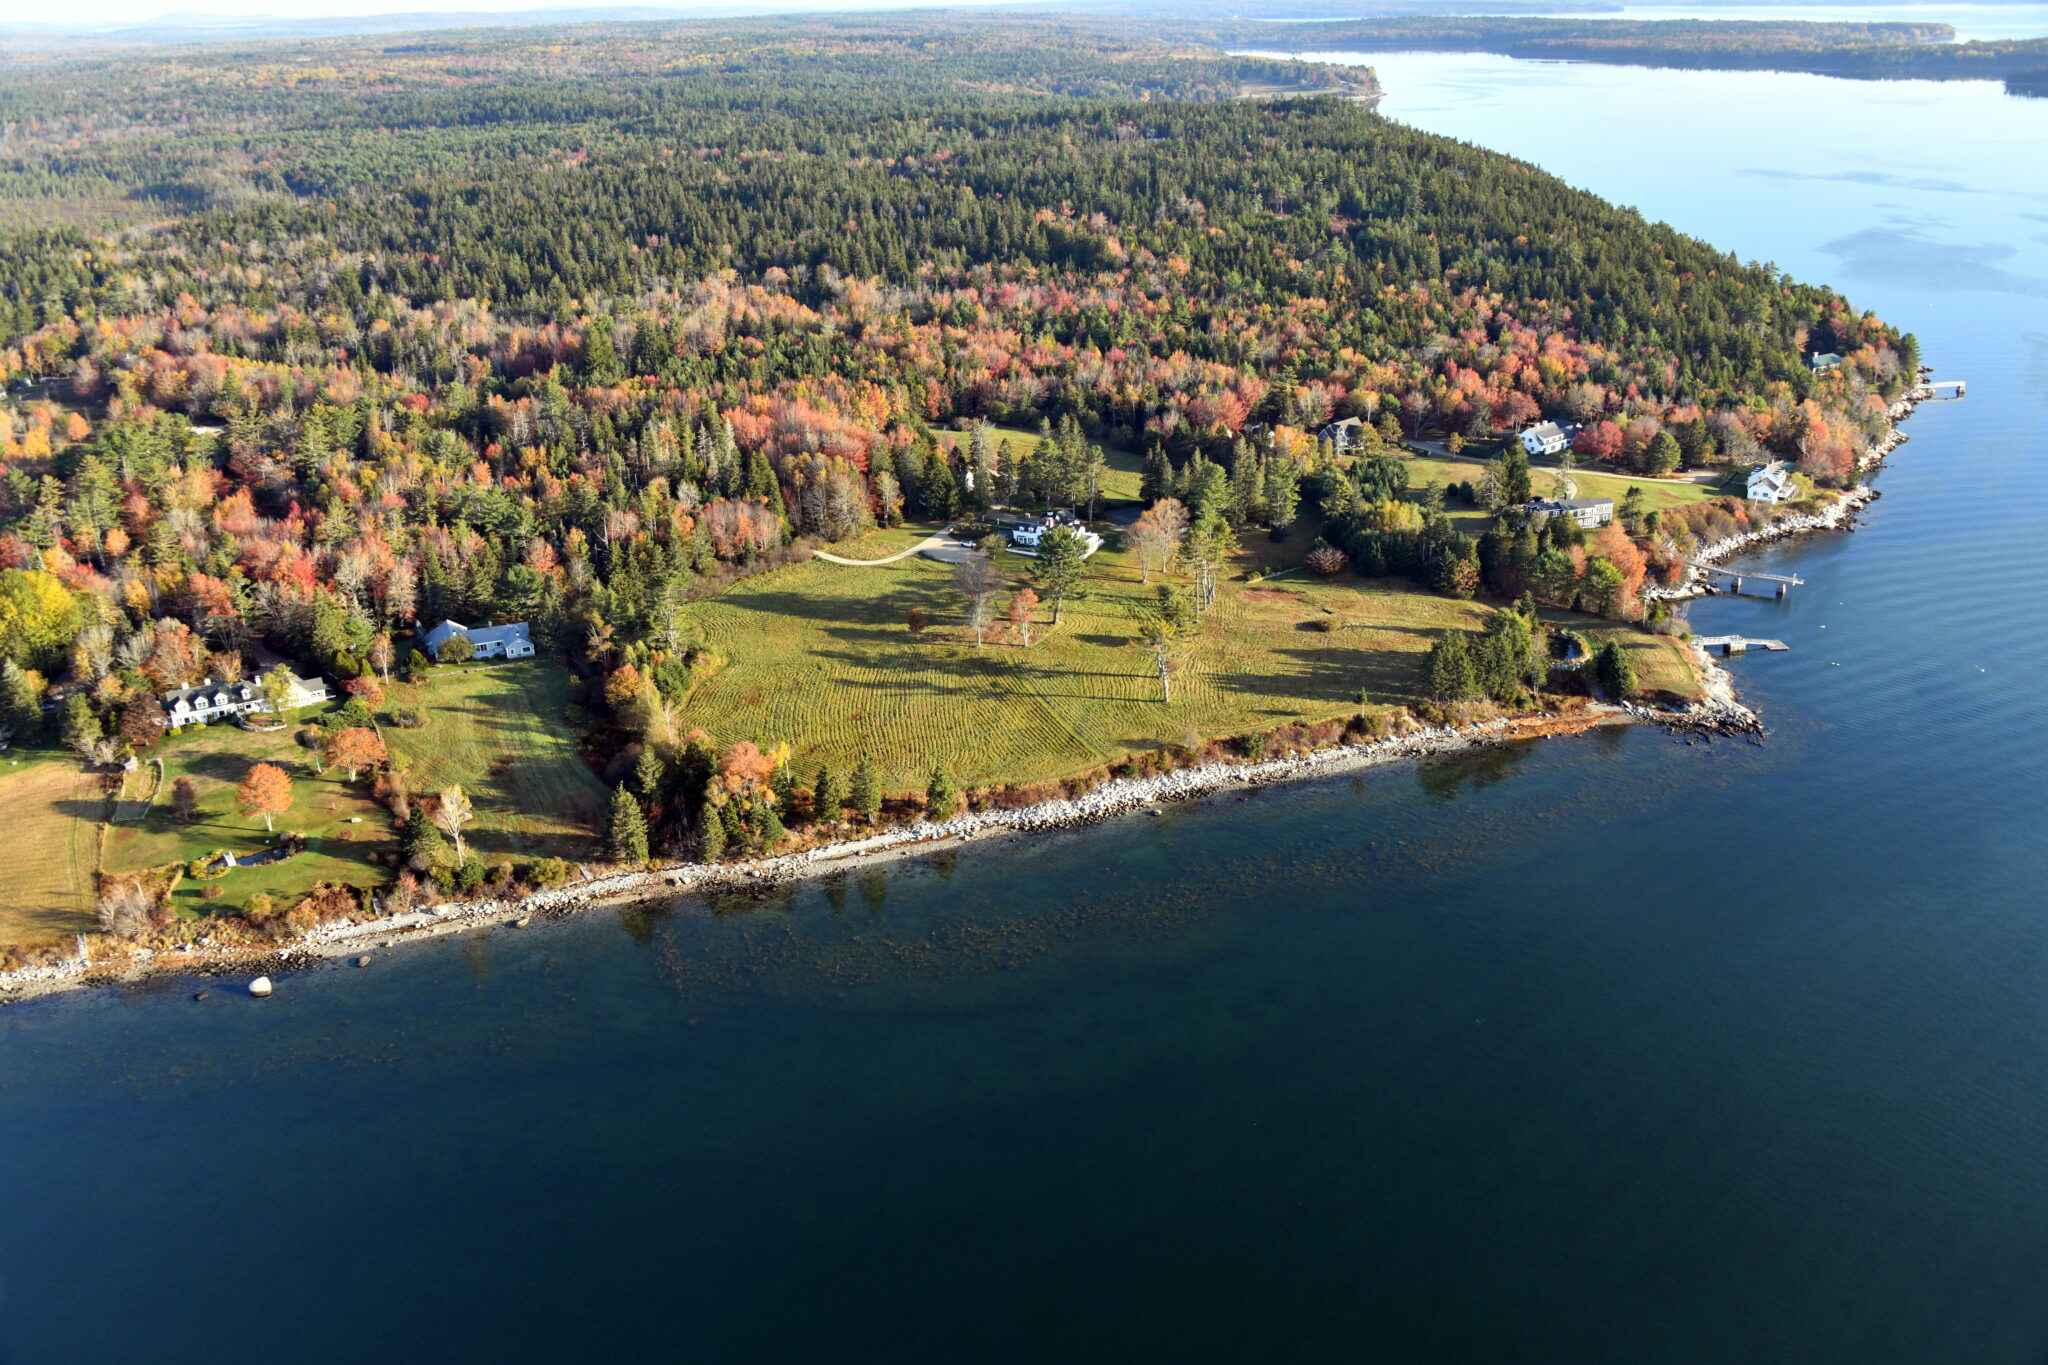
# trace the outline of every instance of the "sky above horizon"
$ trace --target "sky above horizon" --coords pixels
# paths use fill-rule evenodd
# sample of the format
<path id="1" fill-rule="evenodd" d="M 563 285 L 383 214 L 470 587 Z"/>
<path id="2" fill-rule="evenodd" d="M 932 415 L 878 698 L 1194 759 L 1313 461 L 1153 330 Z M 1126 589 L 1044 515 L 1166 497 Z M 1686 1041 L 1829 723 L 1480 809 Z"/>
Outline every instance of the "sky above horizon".
<path id="1" fill-rule="evenodd" d="M 302 19 L 432 13 L 504 14 L 534 10 L 637 8 L 762 13 L 828 9 L 839 10 L 888 9 L 997 3 L 1004 0 L 75 0 L 60 11 L 0 16 L 0 22 L 44 23 L 66 25 L 145 22 L 173 15 L 201 14 L 226 17 Z"/>

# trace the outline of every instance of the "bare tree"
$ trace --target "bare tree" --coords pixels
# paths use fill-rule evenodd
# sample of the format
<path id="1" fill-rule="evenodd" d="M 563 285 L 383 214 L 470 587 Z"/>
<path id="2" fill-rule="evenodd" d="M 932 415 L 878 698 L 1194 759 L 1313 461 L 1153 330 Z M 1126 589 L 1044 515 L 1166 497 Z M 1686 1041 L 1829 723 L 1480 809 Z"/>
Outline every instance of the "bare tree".
<path id="1" fill-rule="evenodd" d="M 1185 506 L 1175 498 L 1162 498 L 1143 514 L 1126 534 L 1126 541 L 1139 560 L 1143 581 L 1148 582 L 1152 570 L 1169 571 L 1177 557 L 1188 526 L 1188 516 Z"/>
<path id="2" fill-rule="evenodd" d="M 466 855 L 462 827 L 474 819 L 474 813 L 470 801 L 459 785 L 452 785 L 440 791 L 437 808 L 433 817 L 435 825 L 453 841 L 456 864 L 459 868 L 466 862 Z"/>
<path id="3" fill-rule="evenodd" d="M 986 627 L 992 614 L 992 599 L 1004 586 L 1003 576 L 995 569 L 986 555 L 973 554 L 953 565 L 953 580 L 956 588 L 967 600 L 966 620 L 974 631 L 977 648 L 982 645 Z"/>
<path id="4" fill-rule="evenodd" d="M 111 883 L 101 895 L 96 908 L 97 921 L 102 931 L 115 937 L 132 938 L 139 936 L 149 927 L 157 898 L 136 880 L 122 880 Z"/>

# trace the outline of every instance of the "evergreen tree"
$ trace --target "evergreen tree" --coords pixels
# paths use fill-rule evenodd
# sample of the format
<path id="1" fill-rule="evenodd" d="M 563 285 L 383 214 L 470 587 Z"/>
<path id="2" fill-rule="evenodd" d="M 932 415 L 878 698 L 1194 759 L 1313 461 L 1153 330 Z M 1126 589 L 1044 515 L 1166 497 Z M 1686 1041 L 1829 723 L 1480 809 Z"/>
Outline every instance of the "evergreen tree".
<path id="1" fill-rule="evenodd" d="M 843 816 L 843 794 L 838 777 L 828 765 L 821 764 L 814 781 L 812 798 L 813 820 L 821 824 L 837 824 Z"/>
<path id="2" fill-rule="evenodd" d="M 1479 695 L 1479 686 L 1475 667 L 1462 632 L 1448 629 L 1430 649 L 1427 667 L 1427 688 L 1429 697 L 1439 702 L 1475 700 Z"/>
<path id="3" fill-rule="evenodd" d="M 928 785 L 926 797 L 926 818 L 936 821 L 946 820 L 956 814 L 960 800 L 960 793 L 943 767 L 935 767 Z"/>
<path id="4" fill-rule="evenodd" d="M 853 809 L 865 824 L 872 826 L 878 820 L 881 809 L 881 792 L 878 773 L 871 755 L 864 752 L 853 774 L 849 796 Z"/>
<path id="5" fill-rule="evenodd" d="M 642 807 L 623 782 L 616 788 L 612 801 L 606 841 L 607 852 L 613 860 L 632 865 L 644 864 L 648 858 L 648 830 Z"/>
<path id="6" fill-rule="evenodd" d="M 7 728 L 13 744 L 20 745 L 32 742 L 42 730 L 39 689 L 27 671 L 11 658 L 0 663 L 0 726 Z"/>
<path id="7" fill-rule="evenodd" d="M 651 744 L 643 747 L 635 767 L 632 782 L 634 792 L 645 807 L 651 809 L 659 804 L 664 788 L 666 773 L 665 766 Z"/>
<path id="8" fill-rule="evenodd" d="M 1085 597 L 1083 542 L 1078 532 L 1071 527 L 1062 525 L 1054 528 L 1041 539 L 1032 575 L 1045 596 L 1051 600 L 1053 608 L 1053 625 L 1059 625 L 1063 601 Z"/>
<path id="9" fill-rule="evenodd" d="M 1173 471 L 1162 446 L 1155 443 L 1146 453 L 1141 474 L 1141 498 L 1148 506 L 1162 498 L 1173 495 Z"/>
<path id="10" fill-rule="evenodd" d="M 1610 640 L 1598 652 L 1595 662 L 1596 675 L 1602 687 L 1612 697 L 1618 700 L 1631 696 L 1638 690 L 1639 682 L 1633 663 L 1617 642 Z"/>
<path id="11" fill-rule="evenodd" d="M 725 827 L 718 807 L 705 806 L 700 819 L 700 858 L 707 863 L 717 862 L 722 858 L 727 842 Z"/>
<path id="12" fill-rule="evenodd" d="M 428 872 L 446 862 L 447 847 L 444 837 L 428 815 L 423 803 L 414 802 L 401 833 L 400 850 L 407 865 L 417 871 Z"/>

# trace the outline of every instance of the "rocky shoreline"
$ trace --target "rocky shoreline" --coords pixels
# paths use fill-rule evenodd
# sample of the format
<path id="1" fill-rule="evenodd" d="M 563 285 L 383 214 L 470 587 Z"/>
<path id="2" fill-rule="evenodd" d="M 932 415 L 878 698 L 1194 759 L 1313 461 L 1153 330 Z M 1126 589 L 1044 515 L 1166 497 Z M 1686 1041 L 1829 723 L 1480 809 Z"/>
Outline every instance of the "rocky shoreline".
<path id="1" fill-rule="evenodd" d="M 1110 780 L 1085 795 L 1014 809 L 977 812 L 938 822 L 922 821 L 867 836 L 746 863 L 677 864 L 641 871 L 613 873 L 507 900 L 445 903 L 428 911 L 329 925 L 292 944 L 270 947 L 235 946 L 156 952 L 138 948 L 126 957 L 80 958 L 0 974 L 0 1006 L 60 991 L 167 975 L 245 978 L 297 971 L 347 957 L 364 966 L 375 960 L 367 951 L 489 928 L 524 929 L 536 918 L 559 918 L 600 906 L 625 904 L 664 896 L 770 886 L 939 851 L 970 841 L 1057 831 L 1158 809 L 1159 803 L 1192 800 L 1233 789 L 1251 789 L 1549 735 L 1576 733 L 1600 724 L 1647 723 L 1685 737 L 1740 736 L 1759 743 L 1766 732 L 1759 716 L 1739 700 L 1731 674 L 1696 644 L 1693 653 L 1707 696 L 1687 706 L 1663 709 L 1628 703 L 1416 731 L 1401 736 L 1264 761 L 1204 764 L 1152 777 Z M 1702 548 L 1693 558 L 1707 565 L 1785 536 L 1845 528 L 1880 493 L 1863 483 L 1818 513 L 1797 515 Z M 1933 390 L 1922 384 L 1890 407 L 1886 435 L 1859 458 L 1858 470 L 1869 471 L 1909 438 L 1897 427 Z M 1689 570 L 1684 583 L 1645 592 L 1650 597 L 1677 601 L 1710 594 L 1697 571 Z"/>
<path id="2" fill-rule="evenodd" d="M 1464 727 L 1433 727 L 1395 737 L 1256 762 L 1204 764 L 1146 778 L 1114 779 L 1083 795 L 1014 809 L 976 812 L 937 822 L 925 821 L 749 863 L 674 864 L 643 871 L 610 873 L 510 900 L 445 903 L 430 910 L 324 926 L 298 942 L 272 947 L 228 946 L 77 959 L 0 974 L 0 1005 L 93 985 L 124 984 L 164 975 L 234 978 L 238 985 L 252 977 L 282 975 L 346 958 L 368 966 L 375 951 L 479 929 L 524 929 L 536 919 L 561 918 L 594 908 L 670 896 L 773 886 L 926 854 L 981 840 L 1051 832 L 1159 810 L 1163 803 L 1191 801 L 1231 790 L 1247 790 L 1632 721 L 1660 714 L 1637 706 L 1586 705 L 1571 710 L 1495 719 Z"/>

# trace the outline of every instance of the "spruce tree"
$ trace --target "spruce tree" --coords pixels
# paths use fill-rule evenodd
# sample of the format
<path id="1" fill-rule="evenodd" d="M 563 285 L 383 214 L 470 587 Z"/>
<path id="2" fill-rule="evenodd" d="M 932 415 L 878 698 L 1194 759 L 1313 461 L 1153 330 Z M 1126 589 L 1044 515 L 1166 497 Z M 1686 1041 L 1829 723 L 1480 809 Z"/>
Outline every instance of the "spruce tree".
<path id="1" fill-rule="evenodd" d="M 644 864 L 648 858 L 648 831 L 642 807 L 623 782 L 615 789 L 607 832 L 607 851 L 615 861 L 635 865 Z"/>
<path id="2" fill-rule="evenodd" d="M 840 782 L 835 772 L 827 765 L 821 765 L 814 782 L 812 799 L 813 821 L 819 824 L 835 824 L 842 820 L 844 800 Z"/>
<path id="3" fill-rule="evenodd" d="M 935 767 L 928 785 L 926 798 L 927 818 L 934 820 L 945 820 L 957 813 L 960 797 L 958 790 L 943 767 Z"/>
<path id="4" fill-rule="evenodd" d="M 850 793 L 850 803 L 862 821 L 871 827 L 878 820 L 882 803 L 878 772 L 871 755 L 864 752 L 853 774 Z"/>
<path id="5" fill-rule="evenodd" d="M 1634 666 L 1618 643 L 1610 640 L 1601 649 L 1596 658 L 1596 674 L 1603 688 L 1614 698 L 1621 699 L 1632 695 L 1638 690 L 1639 682 Z"/>
<path id="6" fill-rule="evenodd" d="M 709 863 L 718 861 L 722 858 L 727 842 L 726 832 L 719 808 L 707 805 L 702 812 L 700 834 L 700 856 L 703 861 Z"/>
<path id="7" fill-rule="evenodd" d="M 1477 672 L 1463 634 L 1454 630 L 1447 630 L 1432 647 L 1428 659 L 1427 686 L 1430 697 L 1439 702 L 1475 700 L 1479 693 Z"/>
<path id="8" fill-rule="evenodd" d="M 666 772 L 665 765 L 650 744 L 643 748 L 634 771 L 632 783 L 634 792 L 645 807 L 651 808 L 658 804 L 664 787 Z"/>
<path id="9" fill-rule="evenodd" d="M 401 853 L 407 865 L 417 871 L 430 871 L 444 862 L 446 857 L 446 843 L 440 831 L 429 817 L 423 804 L 414 802 L 402 832 L 400 841 Z"/>

